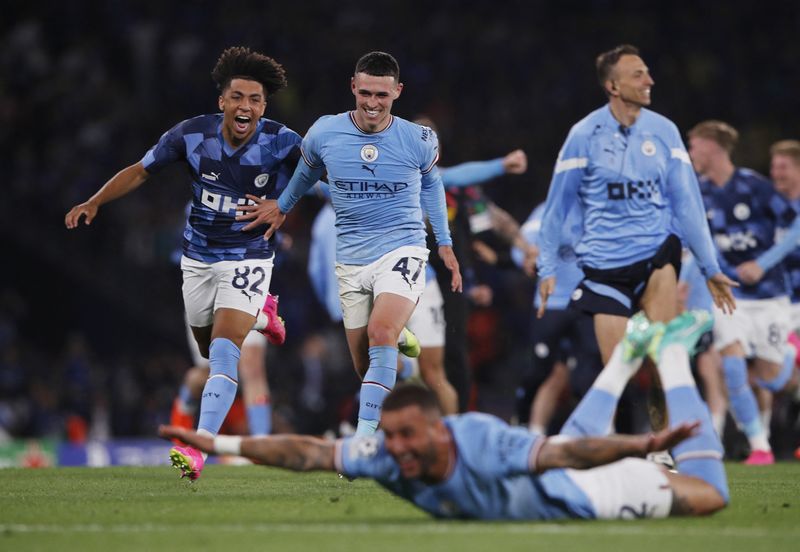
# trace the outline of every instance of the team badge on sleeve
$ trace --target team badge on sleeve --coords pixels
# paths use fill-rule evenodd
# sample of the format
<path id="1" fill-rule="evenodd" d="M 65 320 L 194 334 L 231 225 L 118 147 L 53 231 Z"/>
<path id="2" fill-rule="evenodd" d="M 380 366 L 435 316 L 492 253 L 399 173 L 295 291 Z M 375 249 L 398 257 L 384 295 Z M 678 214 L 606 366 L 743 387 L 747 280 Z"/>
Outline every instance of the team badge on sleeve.
<path id="1" fill-rule="evenodd" d="M 366 162 L 372 162 L 378 159 L 379 153 L 378 149 L 372 144 L 367 144 L 362 147 L 360 153 L 361 159 Z"/>

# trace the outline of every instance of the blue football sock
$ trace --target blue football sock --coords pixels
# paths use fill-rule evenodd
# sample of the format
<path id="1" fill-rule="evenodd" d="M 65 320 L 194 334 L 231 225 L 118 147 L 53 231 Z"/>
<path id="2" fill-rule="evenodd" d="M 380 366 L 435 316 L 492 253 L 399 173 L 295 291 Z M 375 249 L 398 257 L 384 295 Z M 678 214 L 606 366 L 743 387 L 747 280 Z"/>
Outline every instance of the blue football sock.
<path id="1" fill-rule="evenodd" d="M 741 425 L 744 432 L 748 437 L 754 437 L 764 432 L 759 416 L 758 406 L 753 392 L 748 383 L 746 362 L 744 358 L 729 356 L 724 356 L 723 361 L 723 370 L 731 407 L 737 422 Z"/>
<path id="2" fill-rule="evenodd" d="M 689 421 L 701 421 L 698 433 L 674 447 L 672 451 L 679 473 L 697 477 L 712 485 L 728 503 L 729 493 L 725 471 L 722 461 L 723 449 L 720 441 L 714 429 L 709 412 L 696 387 L 683 386 L 666 390 L 665 394 L 671 427 Z"/>
<path id="3" fill-rule="evenodd" d="M 198 429 L 203 429 L 216 436 L 235 398 L 238 384 L 238 372 L 237 368 L 241 351 L 231 340 L 224 338 L 215 338 L 210 345 L 210 374 L 201 396 L 200 413 L 198 424 Z"/>
<path id="4" fill-rule="evenodd" d="M 761 387 L 775 393 L 780 392 L 791 378 L 793 374 L 795 367 L 796 350 L 793 346 L 787 345 L 781 369 L 777 376 L 770 380 L 764 380 L 760 378 L 756 378 L 756 383 Z"/>
<path id="5" fill-rule="evenodd" d="M 562 428 L 560 434 L 572 437 L 603 436 L 608 434 L 611 426 L 618 401 L 617 397 L 606 391 L 593 386 L 574 410 Z"/>
<path id="6" fill-rule="evenodd" d="M 369 350 L 370 364 L 361 386 L 360 397 L 360 403 L 356 435 L 366 435 L 374 433 L 380 420 L 381 406 L 385 397 L 391 391 L 395 384 L 397 373 L 397 364 L 398 348 L 390 346 L 371 346 Z"/>
<path id="7" fill-rule="evenodd" d="M 408 379 L 413 375 L 414 371 L 414 365 L 415 359 L 410 358 L 404 355 L 399 355 L 399 362 L 401 366 L 400 372 L 397 375 L 397 381 L 404 381 Z"/>
<path id="8" fill-rule="evenodd" d="M 270 402 L 265 398 L 264 400 L 251 404 L 246 407 L 246 411 L 249 429 L 251 436 L 263 436 L 271 434 L 271 422 L 272 408 Z"/>
<path id="9" fill-rule="evenodd" d="M 617 405 L 627 383 L 640 367 L 642 362 L 640 358 L 625 361 L 622 344 L 618 344 L 612 353 L 611 357 L 593 383 L 590 389 L 572 413 L 562 428 L 560 434 L 572 437 L 599 436 L 608 435 L 611 429 Z"/>

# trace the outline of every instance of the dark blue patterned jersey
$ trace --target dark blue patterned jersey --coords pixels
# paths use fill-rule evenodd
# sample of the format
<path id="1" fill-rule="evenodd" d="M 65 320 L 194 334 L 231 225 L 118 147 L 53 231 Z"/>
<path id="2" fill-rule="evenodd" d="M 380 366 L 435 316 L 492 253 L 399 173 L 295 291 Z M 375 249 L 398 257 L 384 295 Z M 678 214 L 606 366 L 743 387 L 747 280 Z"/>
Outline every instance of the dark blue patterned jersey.
<path id="1" fill-rule="evenodd" d="M 796 303 L 800 302 L 800 247 L 795 246 L 784 259 L 784 263 L 790 284 L 791 298 L 792 302 Z M 781 225 L 776 232 L 776 241 L 781 241 L 789 238 L 791 228 L 787 225 Z M 790 200 L 790 203 L 796 212 L 800 214 L 800 199 Z"/>
<path id="2" fill-rule="evenodd" d="M 755 260 L 774 245 L 776 229 L 790 225 L 796 217 L 795 211 L 786 199 L 775 191 L 770 181 L 758 173 L 747 169 L 737 168 L 729 181 L 724 186 L 718 186 L 706 178 L 700 179 L 700 187 L 712 236 L 719 252 L 721 268 L 726 275 L 737 280 L 736 267 L 742 263 Z M 784 264 L 779 262 L 767 270 L 761 280 L 754 285 L 742 285 L 738 288 L 731 288 L 736 298 L 751 299 L 760 299 L 776 297 L 789 294 L 788 280 Z"/>
<path id="3" fill-rule="evenodd" d="M 236 222 L 237 206 L 247 204 L 246 193 L 267 199 L 275 199 L 286 186 L 299 159 L 301 136 L 278 122 L 262 118 L 250 140 L 238 148 L 232 148 L 222 137 L 222 114 L 200 116 L 183 121 L 162 135 L 157 144 L 147 152 L 141 162 L 148 173 L 154 174 L 172 162 L 182 161 L 187 164 L 192 182 L 192 202 L 183 235 L 183 254 L 192 259 L 209 263 L 227 260 L 260 259 L 271 258 L 274 253 L 274 236 L 268 241 L 263 240 L 264 226 L 245 232 L 241 230 L 248 222 Z"/>

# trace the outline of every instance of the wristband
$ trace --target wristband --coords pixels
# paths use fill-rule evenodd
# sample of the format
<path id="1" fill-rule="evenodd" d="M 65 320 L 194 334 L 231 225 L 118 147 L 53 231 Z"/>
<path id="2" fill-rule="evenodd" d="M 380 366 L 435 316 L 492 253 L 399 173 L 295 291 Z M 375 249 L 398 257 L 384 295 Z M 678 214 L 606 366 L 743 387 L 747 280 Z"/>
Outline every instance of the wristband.
<path id="1" fill-rule="evenodd" d="M 216 454 L 241 456 L 241 448 L 242 436 L 214 436 L 214 450 Z"/>

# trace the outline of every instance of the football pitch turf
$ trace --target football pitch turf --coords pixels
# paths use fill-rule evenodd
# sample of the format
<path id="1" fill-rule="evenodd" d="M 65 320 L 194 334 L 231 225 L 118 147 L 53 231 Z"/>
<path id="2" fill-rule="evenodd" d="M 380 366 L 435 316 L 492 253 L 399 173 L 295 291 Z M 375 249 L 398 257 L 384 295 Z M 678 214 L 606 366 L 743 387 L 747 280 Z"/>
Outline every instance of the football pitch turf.
<path id="1" fill-rule="evenodd" d="M 787 462 L 768 467 L 727 466 L 732 496 L 731 506 L 711 518 L 607 522 L 506 523 L 488 522 L 437 521 L 367 480 L 349 482 L 329 473 L 297 474 L 269 467 L 208 465 L 201 480 L 194 484 L 179 480 L 171 467 L 127 468 L 58 468 L 34 470 L 0 469 L 0 551 L 193 551 L 212 550 L 244 552 L 253 550 L 377 552 L 435 550 L 508 552 L 513 550 L 574 551 L 600 552 L 674 550 L 773 552 L 800 550 L 800 462 Z"/>

